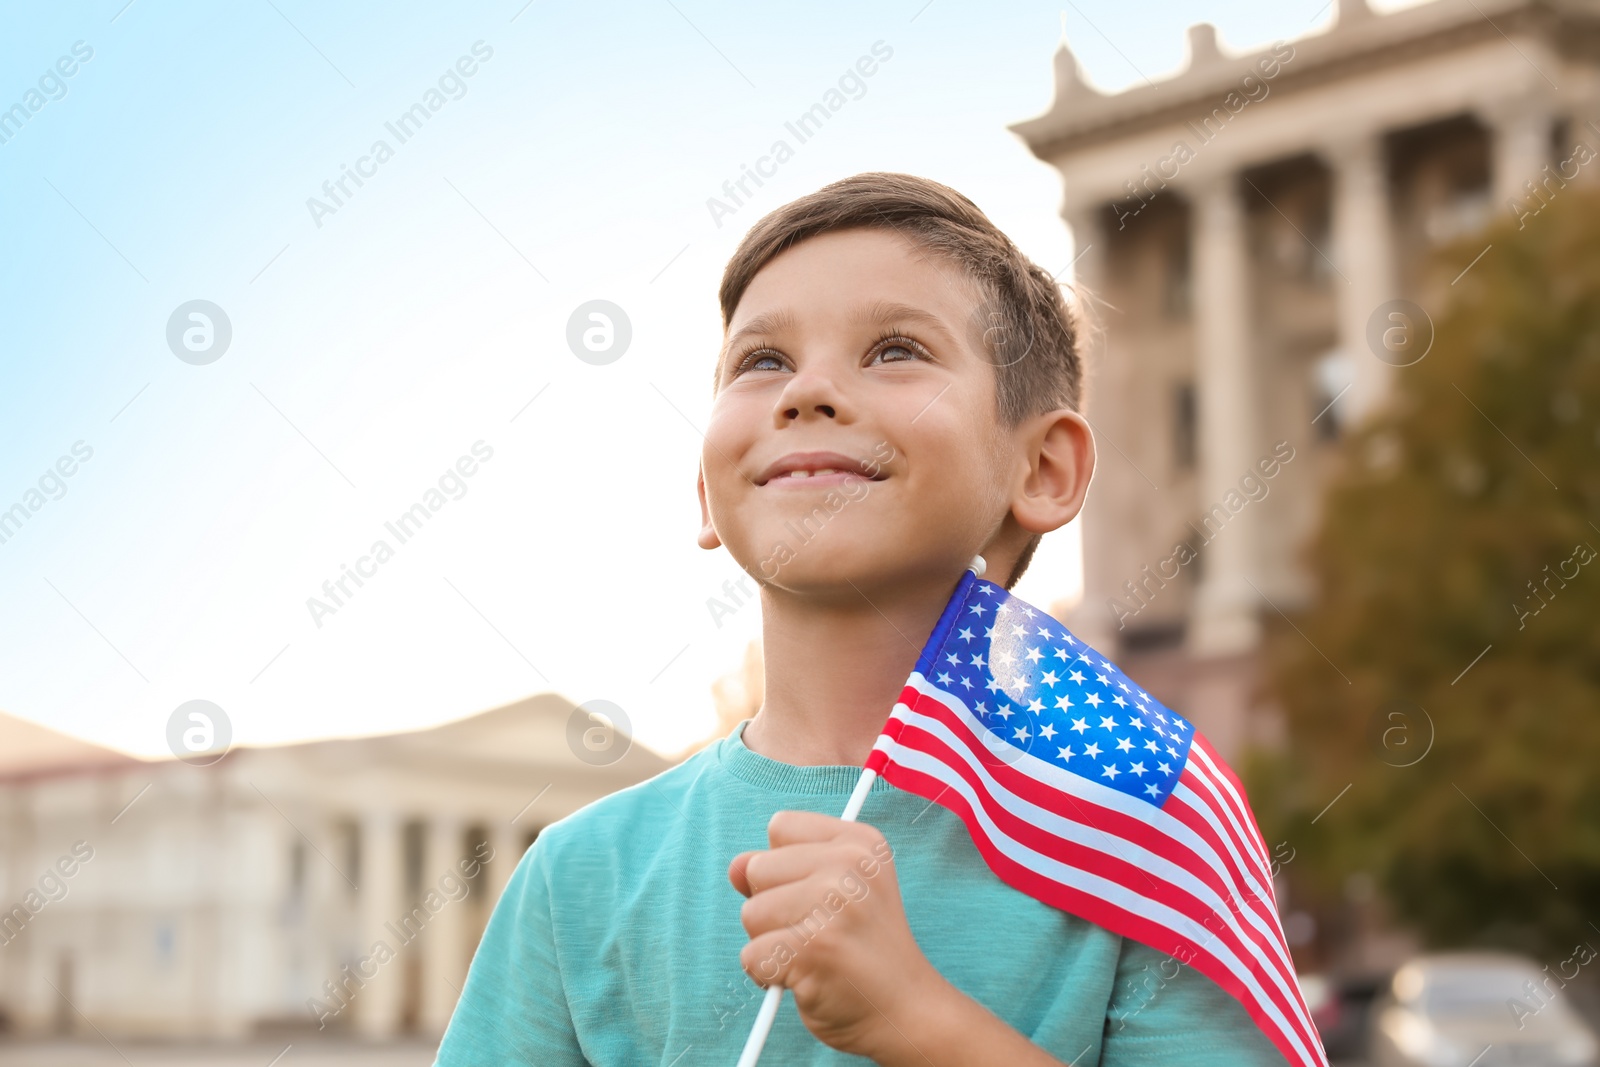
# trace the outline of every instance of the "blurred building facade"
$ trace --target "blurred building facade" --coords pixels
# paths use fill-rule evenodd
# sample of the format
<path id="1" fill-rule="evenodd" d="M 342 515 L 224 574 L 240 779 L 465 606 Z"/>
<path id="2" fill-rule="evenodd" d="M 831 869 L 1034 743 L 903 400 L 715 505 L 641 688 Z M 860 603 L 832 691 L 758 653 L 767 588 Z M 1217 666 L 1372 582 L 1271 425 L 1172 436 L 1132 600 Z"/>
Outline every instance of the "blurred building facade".
<path id="1" fill-rule="evenodd" d="M 593 800 L 667 769 L 668 761 L 624 738 L 601 759 L 573 737 L 597 728 L 560 697 L 544 695 L 424 731 L 231 751 L 210 766 L 135 760 L 0 715 L 0 793 L 0 1009 L 13 1033 L 236 1039 L 275 1032 L 342 1031 L 374 1038 L 442 1034 L 492 905 L 540 828 Z"/>
<path id="2" fill-rule="evenodd" d="M 1574 182 L 1595 182 L 1600 165 L 1600 5 L 1590 0 L 1440 0 L 1382 15 L 1362 0 L 1338 0 L 1332 27 L 1246 55 L 1224 54 L 1209 24 L 1189 29 L 1187 67 L 1176 76 L 1107 95 L 1087 86 L 1065 42 L 1055 57 L 1055 102 L 1045 115 L 1010 127 L 1064 178 L 1063 216 L 1076 236 L 1078 281 L 1087 285 L 1101 331 L 1092 344 L 1087 414 L 1095 429 L 1100 465 L 1084 514 L 1085 590 L 1067 624 L 1198 724 L 1226 755 L 1274 737 L 1277 718 L 1255 695 L 1263 617 L 1304 607 L 1315 595 L 1297 554 L 1314 529 L 1337 438 L 1383 404 L 1398 367 L 1424 354 L 1432 333 L 1426 314 L 1392 301 L 1439 308 L 1449 285 L 1424 269 L 1431 251 L 1450 241 L 1468 242 L 1496 214 L 1522 219 Z"/>

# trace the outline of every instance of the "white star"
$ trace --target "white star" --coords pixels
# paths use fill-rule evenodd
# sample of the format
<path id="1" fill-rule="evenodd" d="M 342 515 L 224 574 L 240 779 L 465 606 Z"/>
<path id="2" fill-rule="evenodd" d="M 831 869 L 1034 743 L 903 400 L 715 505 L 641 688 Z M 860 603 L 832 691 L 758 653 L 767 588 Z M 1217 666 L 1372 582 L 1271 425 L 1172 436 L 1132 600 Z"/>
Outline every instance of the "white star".
<path id="1" fill-rule="evenodd" d="M 1084 675 L 1080 671 L 1074 670 L 1069 674 L 1069 680 L 1080 685 L 1085 681 Z"/>
<path id="2" fill-rule="evenodd" d="M 963 687 L 968 690 L 972 689 L 973 684 L 970 678 L 964 675 L 960 678 L 960 682 Z"/>
<path id="3" fill-rule="evenodd" d="M 1102 657 L 1101 662 L 1102 666 L 1108 669 L 1114 670 L 1115 668 L 1113 664 L 1108 660 Z"/>
<path id="4" fill-rule="evenodd" d="M 1097 707 L 1102 701 L 1098 694 L 1090 693 L 1085 699 L 1090 706 Z"/>
<path id="5" fill-rule="evenodd" d="M 1142 719 L 1138 716 L 1134 716 L 1129 719 L 1128 725 L 1133 728 L 1140 730 L 1145 729 L 1145 725 Z"/>
<path id="6" fill-rule="evenodd" d="M 987 716 L 989 713 L 989 709 L 985 702 L 980 701 L 975 706 L 976 709 L 980 716 Z"/>
<path id="7" fill-rule="evenodd" d="M 973 634 L 970 628 L 962 628 L 958 633 L 959 637 L 968 642 L 973 641 Z"/>
<path id="8" fill-rule="evenodd" d="M 1077 718 L 1073 720 L 1070 729 L 1081 734 L 1089 728 L 1084 718 Z"/>
<path id="9" fill-rule="evenodd" d="M 1065 710 L 1073 706 L 1069 698 L 1063 695 L 1056 698 L 1055 704 L 1057 709 L 1061 710 Z"/>
<path id="10" fill-rule="evenodd" d="M 1159 785 L 1152 783 L 1145 787 L 1145 791 L 1152 797 L 1158 796 L 1160 792 Z"/>
<path id="11" fill-rule="evenodd" d="M 1103 777 L 1109 778 L 1114 780 L 1119 772 L 1115 764 L 1109 764 L 1103 768 Z"/>
<path id="12" fill-rule="evenodd" d="M 1019 624 L 1015 624 L 1011 627 L 1013 636 L 1018 637 L 1024 637 L 1026 633 L 1025 627 Z"/>
<path id="13" fill-rule="evenodd" d="M 1147 771 L 1143 762 L 1132 763 L 1129 769 L 1129 773 L 1142 777 Z"/>
<path id="14" fill-rule="evenodd" d="M 949 685 L 952 681 L 952 676 L 947 672 L 941 672 L 937 677 L 938 683 L 942 685 Z"/>
<path id="15" fill-rule="evenodd" d="M 1099 683 L 1103 686 L 1109 686 L 1109 680 L 1107 676 L 1101 673 L 1097 672 L 1096 677 Z"/>
<path id="16" fill-rule="evenodd" d="M 1044 708 L 1043 702 L 1037 699 L 1032 699 L 1028 705 L 1028 711 L 1035 713 L 1042 712 Z"/>
<path id="17" fill-rule="evenodd" d="M 1031 607 L 1023 606 L 1023 611 L 1026 617 L 1030 619 L 1034 618 L 1038 614 Z"/>
<path id="18" fill-rule="evenodd" d="M 948 662 L 953 665 L 958 665 L 959 661 L 958 656 L 952 652 L 946 656 Z"/>
<path id="19" fill-rule="evenodd" d="M 1047 671 L 1040 677 L 1040 684 L 1053 686 L 1057 684 L 1059 680 L 1056 674 L 1052 671 Z"/>
<path id="20" fill-rule="evenodd" d="M 1153 739 L 1145 741 L 1144 747 L 1152 753 L 1159 753 L 1159 747 Z"/>
<path id="21" fill-rule="evenodd" d="M 1049 639 L 1051 635 L 1047 627 L 1039 626 L 1036 631 L 1038 635 L 1044 638 Z"/>
<path id="22" fill-rule="evenodd" d="M 1026 654 L 1026 658 L 1031 662 L 1036 663 L 1042 659 L 1042 655 L 1037 647 L 1031 647 Z"/>
<path id="23" fill-rule="evenodd" d="M 1113 703 L 1120 707 L 1126 707 L 1128 702 L 1120 695 L 1113 695 Z M 952 656 L 950 658 L 953 662 L 956 658 Z"/>
<path id="24" fill-rule="evenodd" d="M 1164 747 L 1168 753 L 1173 759 L 1177 759 L 1178 755 L 1175 749 L 1170 744 Z"/>
<path id="25" fill-rule="evenodd" d="M 1100 721 L 1100 728 L 1106 730 L 1111 731 L 1115 731 L 1115 720 L 1109 716 L 1103 716 Z"/>
<path id="26" fill-rule="evenodd" d="M 986 661 L 981 653 L 980 653 L 973 656 L 971 662 L 972 666 L 980 668 L 984 666 Z"/>
<path id="27" fill-rule="evenodd" d="M 1047 739 L 1053 739 L 1057 730 L 1047 722 L 1039 730 L 1041 736 Z"/>
<path id="28" fill-rule="evenodd" d="M 985 609 L 983 605 L 980 604 L 976 605 L 972 605 L 969 609 L 970 613 L 976 614 L 981 617 Z"/>
<path id="29" fill-rule="evenodd" d="M 1132 751 L 1132 741 L 1128 737 L 1118 739 L 1115 747 L 1124 752 Z"/>
<path id="30" fill-rule="evenodd" d="M 1077 660 L 1087 663 L 1092 663 L 1092 659 L 1085 653 L 1080 653 L 1077 658 Z"/>
<path id="31" fill-rule="evenodd" d="M 1118 684 L 1119 689 L 1123 692 L 1129 692 L 1130 688 L 1125 682 L 1119 681 Z"/>
<path id="32" fill-rule="evenodd" d="M 1065 649 L 1057 647 L 1053 650 L 1053 654 L 1059 659 L 1066 662 L 1068 659 L 1068 655 Z"/>
<path id="33" fill-rule="evenodd" d="M 1093 758 L 1097 759 L 1101 751 L 1097 743 L 1091 743 L 1085 747 L 1084 754 Z"/>
<path id="34" fill-rule="evenodd" d="M 1172 773 L 1170 765 L 1165 762 L 1161 762 L 1156 766 L 1159 772 L 1165 775 L 1169 775 Z"/>
<path id="35" fill-rule="evenodd" d="M 1008 720 L 1014 712 L 1008 705 L 1002 704 L 996 708 L 995 714 L 1004 720 Z"/>
<path id="36" fill-rule="evenodd" d="M 1073 755 L 1073 753 L 1070 747 L 1063 747 L 1058 749 L 1058 757 L 1064 761 L 1069 760 Z"/>
<path id="37" fill-rule="evenodd" d="M 986 688 L 991 692 L 997 692 L 1001 691 L 1001 687 L 997 680 L 991 675 L 987 683 Z"/>
<path id="38" fill-rule="evenodd" d="M 1002 649 L 996 659 L 998 663 L 1008 666 L 1015 661 L 1015 658 L 1009 650 Z"/>
<path id="39" fill-rule="evenodd" d="M 1068 632 L 1064 632 L 1064 639 L 1068 644 L 1072 644 L 1074 645 L 1078 643 L 1074 637 Z"/>
<path id="40" fill-rule="evenodd" d="M 1026 726 L 1025 725 L 1018 728 L 1014 731 L 1014 737 L 1018 740 L 1027 741 L 1030 735 Z"/>

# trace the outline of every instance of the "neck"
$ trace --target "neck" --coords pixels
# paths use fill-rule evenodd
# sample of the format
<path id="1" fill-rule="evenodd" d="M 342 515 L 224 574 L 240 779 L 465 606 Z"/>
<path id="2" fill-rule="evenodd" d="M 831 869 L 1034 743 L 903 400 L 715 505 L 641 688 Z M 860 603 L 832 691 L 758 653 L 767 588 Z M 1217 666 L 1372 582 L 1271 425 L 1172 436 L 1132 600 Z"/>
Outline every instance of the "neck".
<path id="1" fill-rule="evenodd" d="M 921 589 L 891 593 L 876 588 L 828 603 L 766 587 L 762 589 L 764 682 L 764 704 L 742 734 L 747 747 L 761 755 L 797 766 L 864 764 L 954 587 L 920 582 Z"/>

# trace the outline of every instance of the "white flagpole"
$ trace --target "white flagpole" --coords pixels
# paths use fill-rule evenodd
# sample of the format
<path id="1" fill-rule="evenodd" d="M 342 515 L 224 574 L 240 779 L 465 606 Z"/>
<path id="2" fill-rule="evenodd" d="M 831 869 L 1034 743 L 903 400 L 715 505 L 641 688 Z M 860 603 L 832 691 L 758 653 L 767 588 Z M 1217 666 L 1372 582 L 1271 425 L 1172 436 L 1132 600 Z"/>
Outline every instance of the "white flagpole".
<path id="1" fill-rule="evenodd" d="M 773 1024 L 782 999 L 784 987 L 776 984 L 768 987 L 740 1058 L 736 1067 L 755 1067 Z M 877 774 L 869 768 L 864 768 L 841 816 L 843 821 L 855 821 Z M 986 560 L 978 554 L 967 569 L 980 579 L 986 571 Z"/>
<path id="2" fill-rule="evenodd" d="M 782 999 L 784 986 L 775 984 L 768 987 L 754 1024 L 736 1067 L 756 1067 L 765 1042 L 773 1024 Z M 864 769 L 848 801 L 841 818 L 845 821 L 855 821 L 877 773 L 870 769 Z"/>

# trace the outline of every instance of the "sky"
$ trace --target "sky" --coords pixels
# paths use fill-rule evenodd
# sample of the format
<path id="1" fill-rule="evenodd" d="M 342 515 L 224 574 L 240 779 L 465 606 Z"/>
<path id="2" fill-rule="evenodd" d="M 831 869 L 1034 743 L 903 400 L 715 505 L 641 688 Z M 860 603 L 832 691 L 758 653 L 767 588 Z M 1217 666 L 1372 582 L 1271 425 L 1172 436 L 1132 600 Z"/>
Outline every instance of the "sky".
<path id="1" fill-rule="evenodd" d="M 11 10 L 0 46 L 0 108 L 36 105 L 0 148 L 0 512 L 22 503 L 28 517 L 0 541 L 0 710 L 139 755 L 166 755 L 174 710 L 195 699 L 220 707 L 235 745 L 423 728 L 547 691 L 620 706 L 641 743 L 671 753 L 714 729 L 711 682 L 736 667 L 761 623 L 754 604 L 715 614 L 707 603 L 742 573 L 725 553 L 698 549 L 694 483 L 720 331 L 716 286 L 739 237 L 764 213 L 829 182 L 867 169 L 914 172 L 962 190 L 1034 261 L 1070 279 L 1072 237 L 1059 218 L 1060 178 L 1005 127 L 1046 111 L 1052 98 L 1052 56 L 1064 33 L 1091 84 L 1109 93 L 1181 70 L 1188 24 L 1215 23 L 1224 50 L 1247 51 L 1326 29 L 1334 11 L 1317 0 L 982 5 L 954 0 L 753 5 L 695 0 L 586 5 L 520 0 L 444 5 L 249 0 L 229 5 L 113 0 Z M 866 55 L 879 60 L 832 118 L 731 214 L 707 206 L 830 90 Z M 1041 605 L 1077 594 L 1082 569 L 1076 524 L 1048 537 L 1017 593 Z M 608 361 L 574 352 L 568 325 L 593 300 L 621 309 L 631 337 Z M 388 529 L 417 503 L 434 508 L 403 540 Z M 349 567 L 367 572 L 335 600 L 323 590 Z M 399 124 L 412 105 L 432 103 L 426 123 Z"/>

